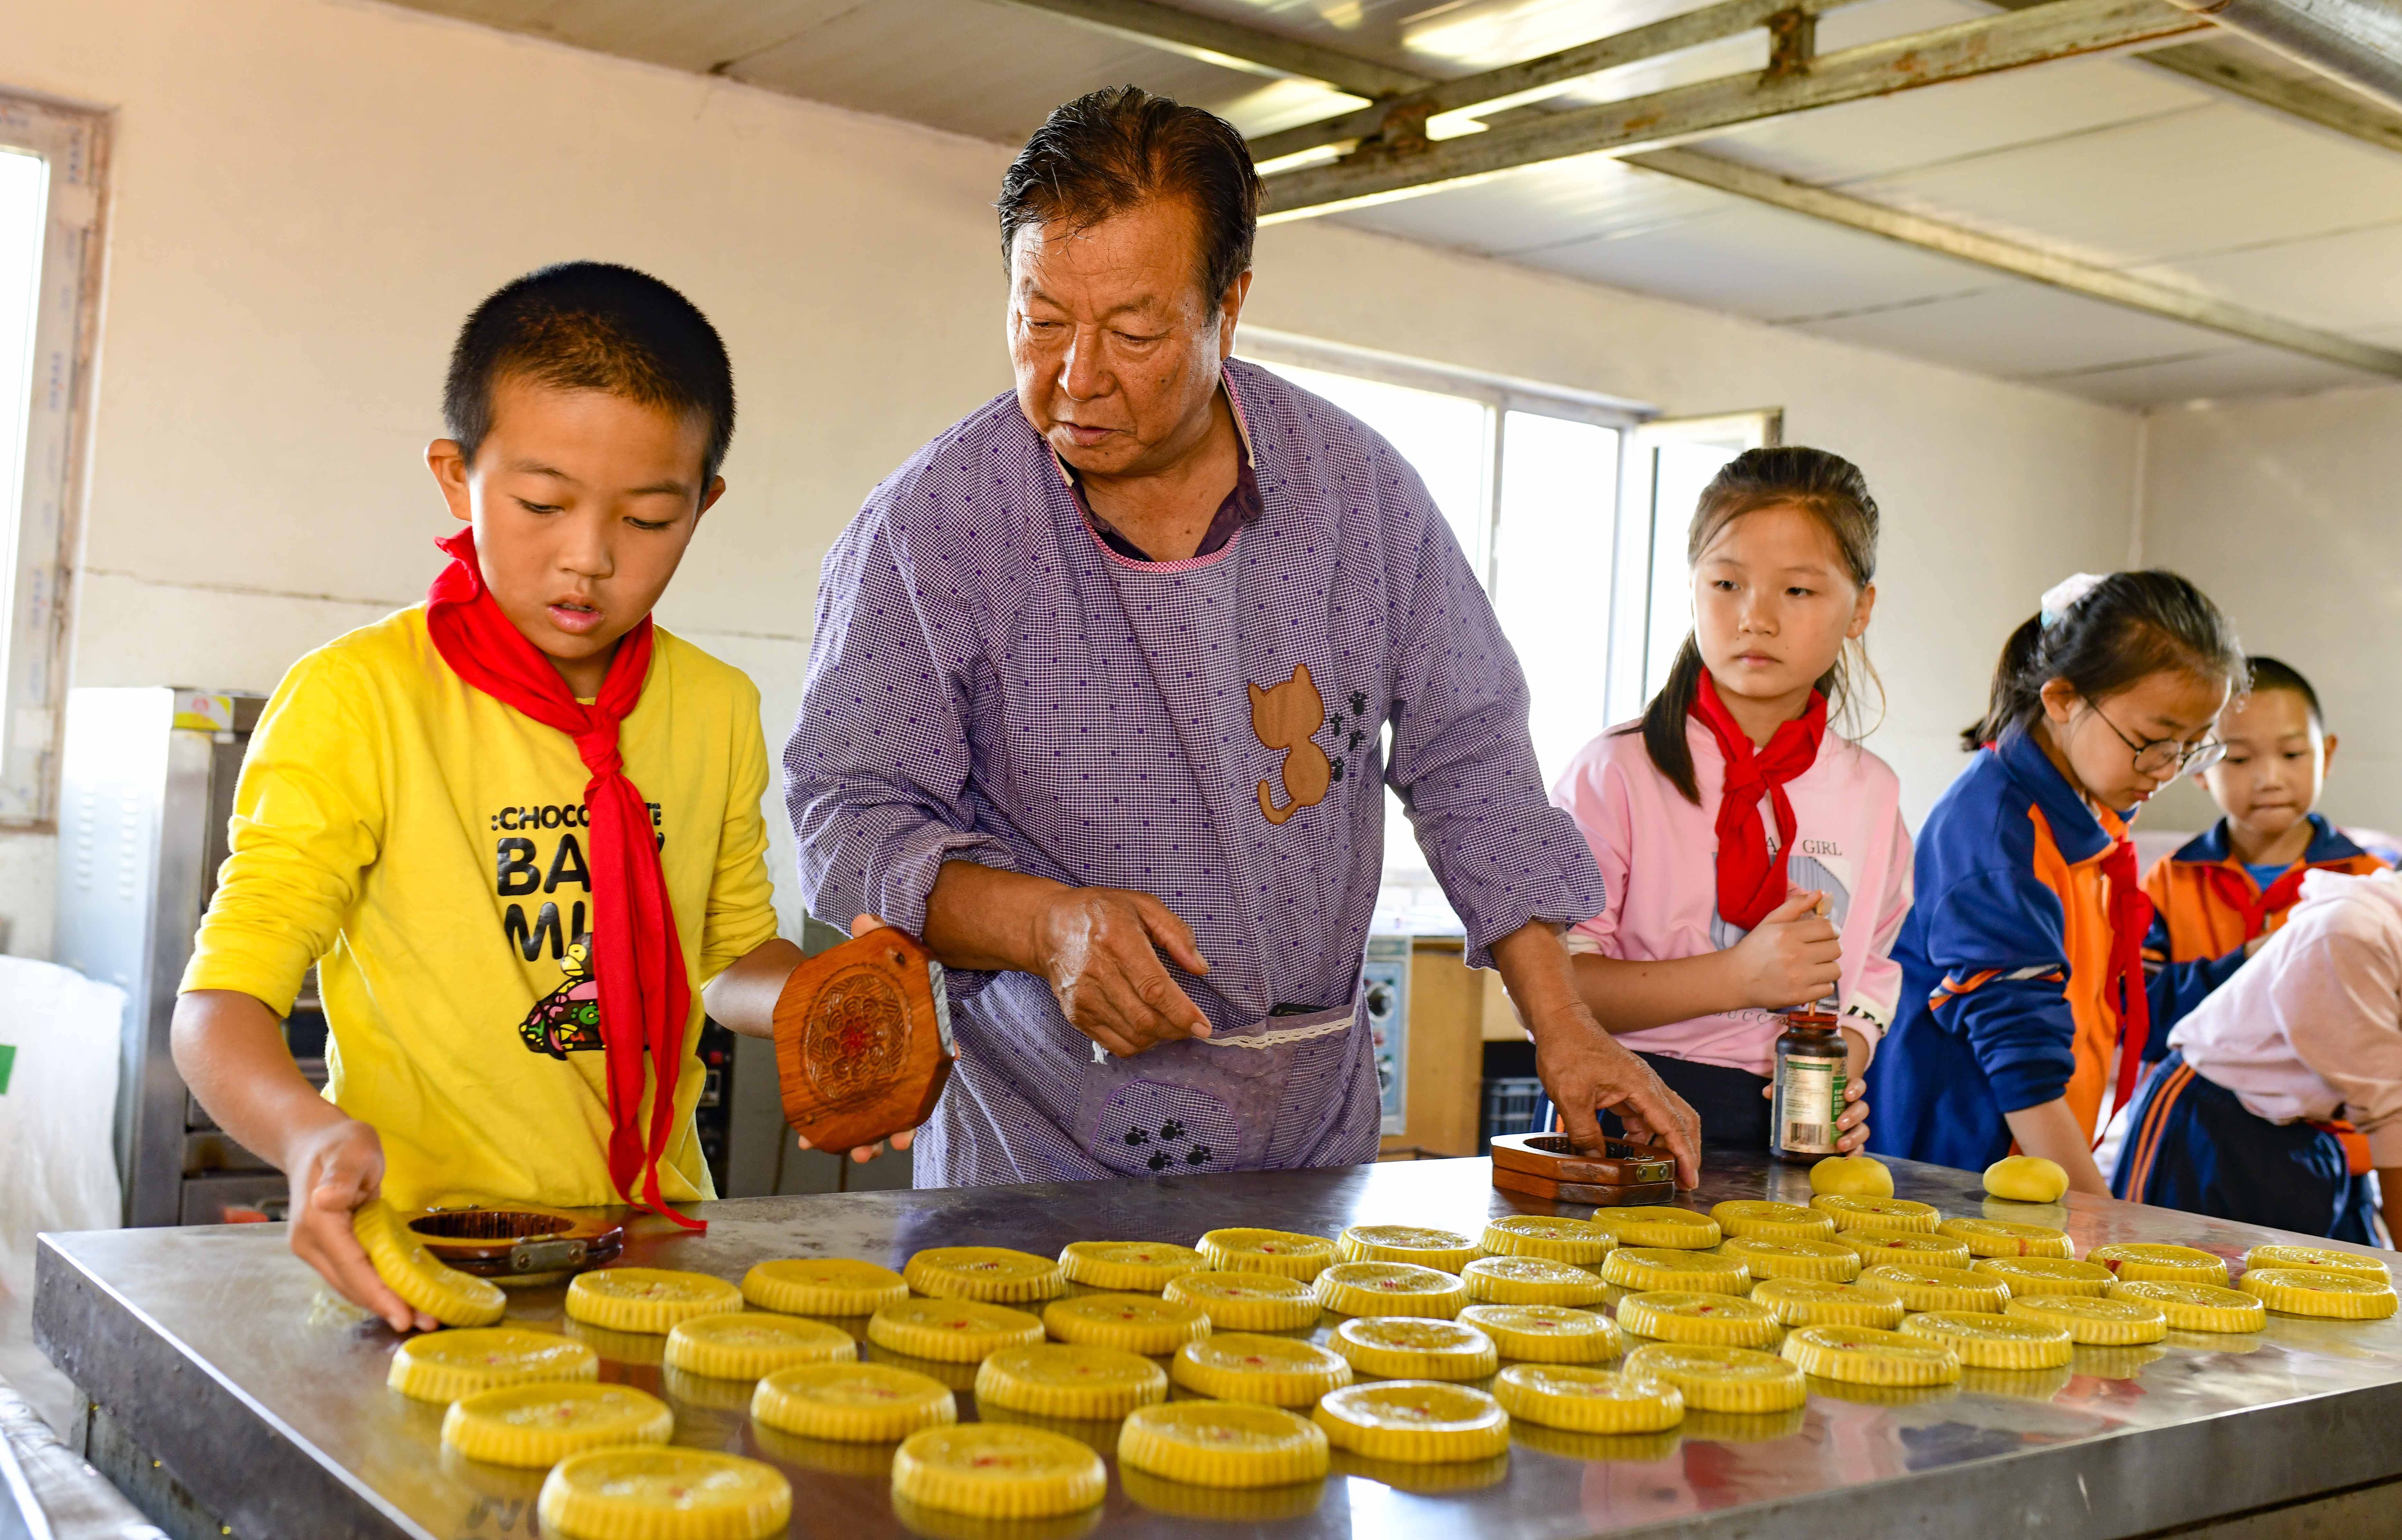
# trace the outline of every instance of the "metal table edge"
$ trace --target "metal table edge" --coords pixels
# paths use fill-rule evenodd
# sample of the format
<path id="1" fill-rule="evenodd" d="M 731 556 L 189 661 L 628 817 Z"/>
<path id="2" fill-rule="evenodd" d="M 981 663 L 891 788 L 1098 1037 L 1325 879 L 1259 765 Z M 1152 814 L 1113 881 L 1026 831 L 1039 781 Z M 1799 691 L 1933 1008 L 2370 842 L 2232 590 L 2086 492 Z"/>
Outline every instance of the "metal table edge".
<path id="1" fill-rule="evenodd" d="M 1847 1490 L 1843 1524 L 1847 1533 L 1871 1535 L 2024 1533 L 2056 1540 L 2135 1540 L 2249 1512 L 2272 1509 L 2402 1477 L 2402 1383 L 2329 1395 L 2306 1395 L 2162 1427 L 2124 1429 L 2052 1447 L 2013 1451 L 1910 1473 Z M 2229 1437 L 2257 1445 L 2260 1417 L 2351 1418 L 2359 1400 L 2372 1395 L 2388 1404 L 2346 1431 L 2382 1434 L 2382 1455 L 2360 1446 L 2344 1464 L 2317 1464 L 2303 1480 L 2243 1479 L 2230 1486 L 2188 1479 L 2198 1471 L 2219 1479 L 2298 1469 L 2290 1461 L 2240 1459 L 2243 1450 L 2213 1448 Z M 1800 1511 L 1822 1507 L 1828 1492 L 1772 1498 L 1636 1527 L 1596 1532 L 1584 1540 L 1757 1540 L 1824 1516 Z M 2126 1463 L 2141 1459 L 2145 1469 L 2133 1474 Z"/>
<path id="2" fill-rule="evenodd" d="M 37 1240 L 33 1332 L 35 1344 L 89 1400 L 105 1408 L 159 1464 L 240 1535 L 310 1535 L 312 1540 L 388 1540 L 396 1533 L 415 1540 L 437 1540 L 207 1363 L 160 1323 L 124 1297 L 58 1242 L 66 1238 L 44 1232 Z M 109 1353 L 110 1325 L 137 1327 L 174 1353 L 169 1368 L 197 1377 L 163 1394 L 156 1382 L 143 1383 L 135 1355 Z M 79 1311 L 96 1327 L 80 1346 L 63 1325 Z M 162 1451 L 186 1450 L 197 1442 L 206 1458 L 176 1459 Z M 373 1515 L 371 1527 L 361 1527 L 349 1517 L 354 1507 Z M 186 1438 L 168 1421 L 180 1415 L 188 1421 Z"/>
<path id="3" fill-rule="evenodd" d="M 2048 1447 L 2004 1451 L 1895 1475 L 1848 1489 L 1845 1523 L 1867 1533 L 2030 1533 L 2069 1540 L 2127 1540 L 2216 1517 L 2283 1505 L 2402 1476 L 2402 1380 L 2262 1402 L 2170 1425 L 2117 1429 Z M 191 1406 L 200 1455 L 172 1464 L 173 1473 L 242 1533 L 435 1538 L 302 1437 L 81 1262 L 62 1236 L 40 1239 L 34 1318 L 35 1340 L 92 1399 L 112 1408 L 133 1436 L 156 1450 L 168 1427 L 158 1406 Z M 1788 1531 L 1833 1494 L 1823 1491 L 1768 1498 L 1592 1533 L 1595 1540 L 1753 1540 Z M 1041 1184 L 1023 1188 L 829 1195 L 808 1200 L 750 1199 L 695 1205 L 697 1214 L 833 1205 L 893 1210 L 950 1210 L 1042 1196 Z M 170 1370 L 202 1369 L 190 1395 L 160 1394 L 133 1354 L 107 1351 L 147 1337 L 168 1346 Z M 76 1353 L 67 1330 L 79 1317 L 92 1325 L 90 1351 Z M 1993 1527 L 1962 1531 L 1982 1514 Z M 2275 1458 L 2255 1458 L 2261 1447 L 2275 1447 Z"/>

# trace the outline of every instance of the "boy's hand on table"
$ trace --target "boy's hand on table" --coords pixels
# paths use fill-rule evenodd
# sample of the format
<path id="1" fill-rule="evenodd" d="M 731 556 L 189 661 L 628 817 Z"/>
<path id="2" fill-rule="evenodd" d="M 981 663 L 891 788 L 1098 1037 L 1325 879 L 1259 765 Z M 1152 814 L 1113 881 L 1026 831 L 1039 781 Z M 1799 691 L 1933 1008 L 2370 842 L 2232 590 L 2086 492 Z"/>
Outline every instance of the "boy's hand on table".
<path id="1" fill-rule="evenodd" d="M 1834 991 L 1841 972 L 1841 947 L 1837 928 L 1819 912 L 1827 895 L 1823 892 L 1796 890 L 1728 951 L 1746 998 L 1755 1008 L 1788 1010 L 1817 1001 Z"/>
<path id="2" fill-rule="evenodd" d="M 177 1070 L 224 1131 L 285 1172 L 291 1196 L 289 1243 L 294 1254 L 308 1263 L 342 1297 L 383 1318 L 395 1330 L 434 1329 L 439 1323 L 412 1310 L 376 1272 L 352 1229 L 352 1213 L 379 1193 L 385 1164 L 376 1130 L 345 1115 L 299 1072 L 283 1037 L 281 1011 L 241 991 L 214 989 L 187 991 L 176 1002 L 171 1044 Z"/>
<path id="3" fill-rule="evenodd" d="M 381 1317 L 395 1332 L 436 1330 L 440 1323 L 409 1306 L 378 1274 L 353 1231 L 353 1211 L 378 1195 L 384 1166 L 379 1135 L 366 1123 L 345 1117 L 296 1138 L 288 1148 L 285 1167 L 293 1197 L 289 1236 L 291 1248 L 344 1297 Z"/>

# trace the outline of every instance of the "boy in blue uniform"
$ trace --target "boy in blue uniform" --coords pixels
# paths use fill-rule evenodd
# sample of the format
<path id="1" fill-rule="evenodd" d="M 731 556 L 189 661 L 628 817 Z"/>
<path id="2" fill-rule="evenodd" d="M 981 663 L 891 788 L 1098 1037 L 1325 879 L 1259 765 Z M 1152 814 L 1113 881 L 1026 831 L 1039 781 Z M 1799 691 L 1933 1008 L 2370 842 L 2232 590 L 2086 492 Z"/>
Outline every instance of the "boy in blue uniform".
<path id="1" fill-rule="evenodd" d="M 2153 867 L 2144 884 L 2155 910 L 2144 954 L 2150 979 L 2157 1052 L 2165 1052 L 2169 1030 L 2220 985 L 2284 923 L 2309 872 L 2322 869 L 2364 876 L 2386 867 L 2314 811 L 2339 741 L 2325 726 L 2317 695 L 2304 675 L 2272 657 L 2250 659 L 2249 687 L 2220 717 L 2224 757 L 2200 778 L 2224 814 L 2213 826 Z"/>

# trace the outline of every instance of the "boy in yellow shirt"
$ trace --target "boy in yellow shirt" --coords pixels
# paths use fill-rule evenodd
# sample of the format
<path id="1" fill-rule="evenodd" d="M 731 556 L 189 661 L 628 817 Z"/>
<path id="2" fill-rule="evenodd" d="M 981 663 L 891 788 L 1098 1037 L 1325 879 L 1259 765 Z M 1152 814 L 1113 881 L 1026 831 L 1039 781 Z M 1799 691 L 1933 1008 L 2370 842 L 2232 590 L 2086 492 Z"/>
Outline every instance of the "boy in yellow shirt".
<path id="1" fill-rule="evenodd" d="M 776 935 L 761 801 L 768 780 L 755 688 L 743 674 L 653 625 L 649 615 L 713 502 L 735 414 L 730 366 L 717 332 L 679 292 L 628 268 L 573 262 L 528 274 L 488 298 L 462 327 L 445 387 L 446 437 L 430 445 L 427 461 L 461 529 L 441 545 L 453 558 L 424 603 L 340 638 L 297 661 L 261 716 L 240 780 L 226 865 L 182 987 L 173 1034 L 178 1069 L 218 1123 L 290 1176 L 293 1249 L 343 1294 L 401 1329 L 431 1327 L 377 1277 L 351 1230 L 351 1212 L 380 1193 L 405 1209 L 449 1198 L 576 1205 L 670 1202 L 714 1197 L 692 1123 L 704 1075 L 694 1049 L 703 1008 L 735 1031 L 768 1036 L 775 1000 L 802 953 Z M 280 1025 L 314 963 L 331 1034 L 323 1099 L 292 1064 Z"/>

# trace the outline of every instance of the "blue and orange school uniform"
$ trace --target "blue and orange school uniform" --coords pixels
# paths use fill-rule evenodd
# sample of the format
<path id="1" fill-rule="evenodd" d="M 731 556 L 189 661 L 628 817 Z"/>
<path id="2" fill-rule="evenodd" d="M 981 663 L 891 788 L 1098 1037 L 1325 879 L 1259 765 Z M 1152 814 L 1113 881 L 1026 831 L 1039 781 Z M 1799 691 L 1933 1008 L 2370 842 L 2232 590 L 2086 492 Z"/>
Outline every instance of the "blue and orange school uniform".
<path id="1" fill-rule="evenodd" d="M 2024 732 L 2013 730 L 1979 753 L 1933 808 L 1915 845 L 1915 902 L 1894 948 L 1904 973 L 1899 1015 L 1869 1071 L 1875 1152 L 1972 1170 L 1981 1169 L 2011 1149 L 2005 1115 L 2064 1098 L 2090 1137 L 2111 1101 L 2123 1021 L 2134 1050 L 2150 1029 L 2138 949 L 2149 920 L 2121 818 L 2088 804 Z M 2133 1065 L 2115 1084 L 2132 1089 Z"/>
<path id="2" fill-rule="evenodd" d="M 2242 966 L 2247 943 L 2280 928 L 2298 898 L 2303 878 L 2313 869 L 2365 876 L 2386 868 L 2386 864 L 2314 813 L 2308 815 L 2314 836 L 2300 860 L 2266 882 L 2232 854 L 2225 818 L 2152 867 L 2144 882 L 2155 914 L 2143 951 L 2150 987 L 2154 1028 L 2147 1046 L 2153 1058 L 2165 1050 L 2169 1030 Z"/>
<path id="3" fill-rule="evenodd" d="M 2373 1244 L 2371 1170 L 2402 1162 L 2395 1133 L 2402 1087 L 2402 877 L 2375 866 L 2370 873 L 2313 875 L 2259 953 L 2175 1026 L 2168 1057 L 2152 1073 L 2133 1108 L 2111 1190 L 2132 1200 Z"/>
<path id="4" fill-rule="evenodd" d="M 2202 1074 L 2181 1049 L 2172 1049 L 2148 1076 L 2130 1114 L 2129 1134 L 2110 1180 L 2111 1193 L 2123 1200 L 2372 1245 L 2379 1244 L 2371 1217 L 2377 1207 L 2367 1177 L 2372 1168 L 2366 1139 L 2342 1119 L 2276 1121 L 2254 1115 L 2236 1093 Z"/>

